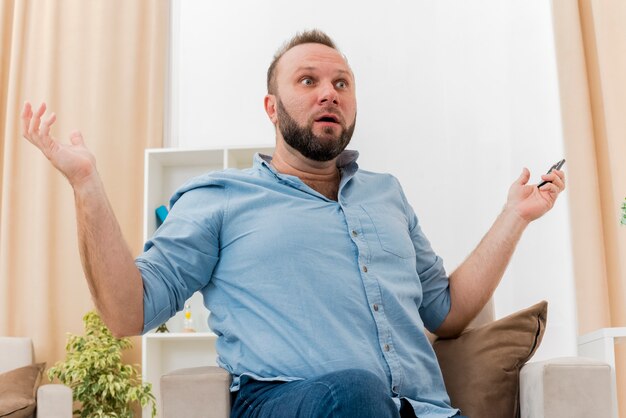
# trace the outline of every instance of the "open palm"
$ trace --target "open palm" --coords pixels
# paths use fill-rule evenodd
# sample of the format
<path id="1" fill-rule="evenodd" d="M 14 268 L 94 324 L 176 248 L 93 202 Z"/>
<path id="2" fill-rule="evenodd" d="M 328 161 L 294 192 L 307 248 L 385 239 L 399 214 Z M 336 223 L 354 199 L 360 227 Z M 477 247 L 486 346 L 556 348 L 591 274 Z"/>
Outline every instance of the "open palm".
<path id="1" fill-rule="evenodd" d="M 41 120 L 46 110 L 46 106 L 43 102 L 34 114 L 31 104 L 26 101 L 22 114 L 22 135 L 30 142 L 35 145 L 68 180 L 74 186 L 79 185 L 88 179 L 96 170 L 96 164 L 94 156 L 86 147 L 81 132 L 73 132 L 70 136 L 70 144 L 58 143 L 50 133 L 50 128 L 56 120 L 56 116 L 53 112 L 42 124 Z"/>

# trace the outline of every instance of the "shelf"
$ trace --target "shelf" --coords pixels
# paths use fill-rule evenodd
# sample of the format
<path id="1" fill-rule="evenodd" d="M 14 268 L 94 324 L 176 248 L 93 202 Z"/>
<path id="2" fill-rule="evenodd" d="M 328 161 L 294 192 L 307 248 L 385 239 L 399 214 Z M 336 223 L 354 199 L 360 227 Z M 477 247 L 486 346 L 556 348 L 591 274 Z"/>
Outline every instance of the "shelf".
<path id="1" fill-rule="evenodd" d="M 619 340 L 615 343 L 622 343 L 622 339 L 626 343 L 626 327 L 615 327 L 611 328 L 603 328 L 587 334 L 583 335 L 578 338 L 578 345 L 586 344 L 594 341 L 609 338 L 615 338 Z"/>
<path id="2" fill-rule="evenodd" d="M 256 148 L 252 149 L 248 148 L 230 148 L 226 150 L 225 161 L 225 168 L 237 168 L 242 169 L 251 167 L 253 162 L 253 157 L 256 152 L 263 154 L 273 154 L 273 147 L 267 147 L 265 148 Z"/>
<path id="3" fill-rule="evenodd" d="M 169 209 L 169 201 L 174 192 L 190 178 L 212 171 L 234 168 L 243 169 L 252 166 L 254 153 L 273 154 L 273 146 L 248 147 L 234 147 L 203 149 L 147 149 L 145 155 L 144 208 L 144 242 L 156 232 L 156 220 L 155 209 L 163 204 Z M 181 333 L 183 326 L 183 312 L 179 312 L 166 323 L 171 333 L 159 333 L 149 332 L 142 337 L 142 359 L 143 381 L 153 384 L 153 393 L 157 400 L 157 407 L 160 411 L 160 378 L 163 374 L 182 368 L 216 365 L 217 354 L 215 350 L 215 343 L 217 336 L 208 330 L 208 321 L 209 311 L 204 307 L 202 295 L 197 291 L 189 300 L 195 333 Z M 146 407 L 143 411 L 143 417 L 150 417 L 149 411 Z"/>

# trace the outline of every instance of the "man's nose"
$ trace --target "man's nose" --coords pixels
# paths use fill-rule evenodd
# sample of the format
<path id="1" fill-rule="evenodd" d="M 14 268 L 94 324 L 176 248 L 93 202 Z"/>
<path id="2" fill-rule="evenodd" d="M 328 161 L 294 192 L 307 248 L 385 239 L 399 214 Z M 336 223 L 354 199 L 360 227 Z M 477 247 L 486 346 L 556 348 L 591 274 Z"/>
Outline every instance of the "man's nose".
<path id="1" fill-rule="evenodd" d="M 319 99 L 319 104 L 327 104 L 331 103 L 337 106 L 338 102 L 338 94 L 333 84 L 331 83 L 324 83 L 321 88 Z"/>

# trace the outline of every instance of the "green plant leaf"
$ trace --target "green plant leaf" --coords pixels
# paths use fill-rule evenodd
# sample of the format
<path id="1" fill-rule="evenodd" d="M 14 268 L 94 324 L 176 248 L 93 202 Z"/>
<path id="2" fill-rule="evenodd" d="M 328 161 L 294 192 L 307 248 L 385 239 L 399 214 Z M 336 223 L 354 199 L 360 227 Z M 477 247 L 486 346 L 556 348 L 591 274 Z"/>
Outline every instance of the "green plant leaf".
<path id="1" fill-rule="evenodd" d="M 72 389 L 74 400 L 79 401 L 82 406 L 73 413 L 82 417 L 132 417 L 131 403 L 138 402 L 143 408 L 150 403 L 152 416 L 156 415 L 155 398 L 151 391 L 151 385 L 142 383 L 139 373 L 134 366 L 123 364 L 121 351 L 133 347 L 129 338 L 115 339 L 95 311 L 90 311 L 83 318 L 86 332 L 82 336 L 69 334 L 66 346 L 66 360 L 57 363 L 46 372 L 51 381 L 55 378 Z"/>

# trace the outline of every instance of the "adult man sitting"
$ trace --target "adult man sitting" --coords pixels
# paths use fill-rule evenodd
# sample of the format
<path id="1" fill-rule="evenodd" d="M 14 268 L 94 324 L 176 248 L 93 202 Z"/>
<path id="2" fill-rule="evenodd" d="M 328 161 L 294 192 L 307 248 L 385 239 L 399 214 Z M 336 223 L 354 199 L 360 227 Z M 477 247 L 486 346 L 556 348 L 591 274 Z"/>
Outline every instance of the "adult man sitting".
<path id="1" fill-rule="evenodd" d="M 188 182 L 172 197 L 170 216 L 145 245 L 145 252 L 134 261 L 123 239 L 97 172 L 94 159 L 79 133 L 72 134 L 69 146 L 58 143 L 49 134 L 55 115 L 40 123 L 46 109 L 44 104 L 34 113 L 27 103 L 23 113 L 24 136 L 38 147 L 68 179 L 75 193 L 81 254 L 85 273 L 95 302 L 109 328 L 117 335 L 134 335 L 154 328 L 183 308 L 184 301 L 199 289 L 211 313 L 210 326 L 217 335 L 218 363 L 233 375 L 233 417 L 451 417 L 460 414 L 449 402 L 437 361 L 423 329 L 448 337 L 458 335 L 491 297 L 525 227 L 550 209 L 564 187 L 564 173 L 558 170 L 542 177 L 547 183 L 540 188 L 528 184 L 530 174 L 526 168 L 512 186 L 504 209 L 476 249 L 449 277 L 421 230 L 417 218 L 394 177 L 359 169 L 356 151 L 345 151 L 354 130 L 356 115 L 355 82 L 349 65 L 328 36 L 316 30 L 297 35 L 279 50 L 269 68 L 264 108 L 276 129 L 276 148 L 272 157 L 256 155 L 253 168 L 205 174 Z"/>

